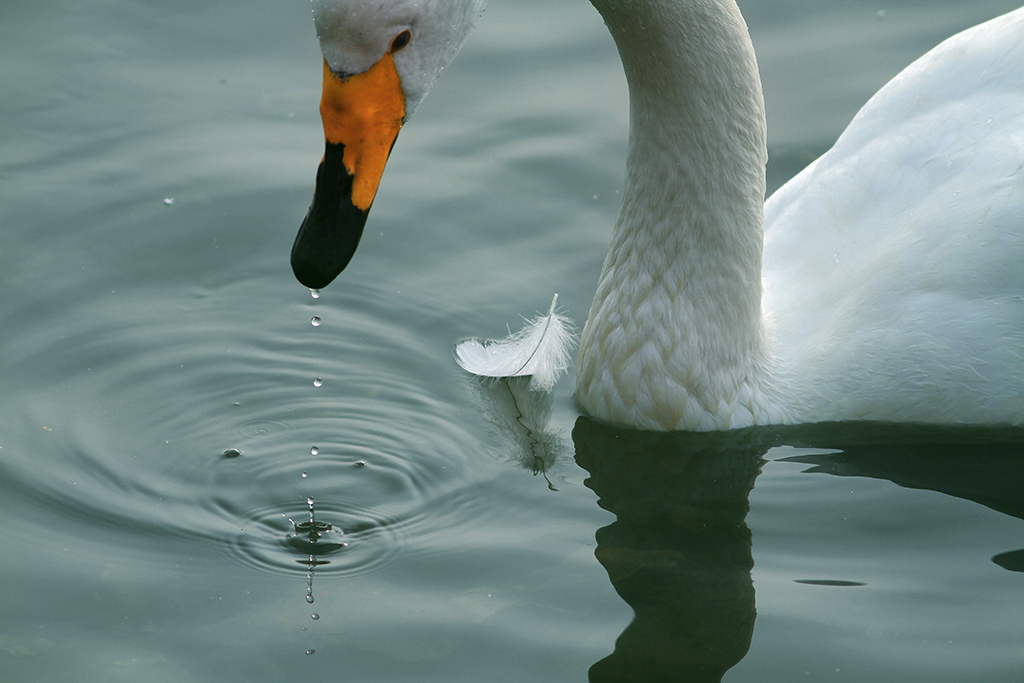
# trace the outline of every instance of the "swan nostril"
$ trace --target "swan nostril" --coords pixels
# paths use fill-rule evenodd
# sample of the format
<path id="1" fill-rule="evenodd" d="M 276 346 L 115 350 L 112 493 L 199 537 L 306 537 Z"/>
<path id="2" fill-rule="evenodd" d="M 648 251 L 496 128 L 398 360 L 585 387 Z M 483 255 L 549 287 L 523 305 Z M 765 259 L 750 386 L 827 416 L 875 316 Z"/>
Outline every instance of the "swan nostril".
<path id="1" fill-rule="evenodd" d="M 393 40 L 391 45 L 390 52 L 393 53 L 399 51 L 408 45 L 411 40 L 411 32 L 407 29 L 398 34 Z"/>

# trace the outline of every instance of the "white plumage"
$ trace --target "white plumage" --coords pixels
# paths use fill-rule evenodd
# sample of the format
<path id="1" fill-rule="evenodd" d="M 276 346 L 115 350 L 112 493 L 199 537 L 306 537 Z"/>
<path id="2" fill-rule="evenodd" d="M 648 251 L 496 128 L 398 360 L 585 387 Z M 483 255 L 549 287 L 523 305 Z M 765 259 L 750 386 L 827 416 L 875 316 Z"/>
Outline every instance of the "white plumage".
<path id="1" fill-rule="evenodd" d="M 580 345 L 576 395 L 581 408 L 598 419 L 648 429 L 729 429 L 757 424 L 852 420 L 1021 425 L 1024 418 L 1024 8 L 950 38 L 904 71 L 867 104 L 833 148 L 764 203 L 765 125 L 759 74 L 747 30 L 734 0 L 593 0 L 617 43 L 630 90 L 630 148 L 621 210 Z M 402 51 L 393 57 L 409 100 L 416 104 L 467 33 L 479 0 L 427 1 L 316 0 L 318 6 L 360 6 L 365 12 L 336 12 L 317 26 L 325 56 L 336 73 L 356 73 L 381 55 L 345 40 L 356 29 L 343 23 L 349 14 L 366 24 L 400 15 L 413 30 L 408 59 Z M 496 373 L 494 346 L 459 350 L 460 362 Z M 514 351 L 502 372 L 534 369 Z M 426 59 L 418 46 L 445 45 L 438 59 Z M 531 343 L 526 335 L 509 348 Z"/>

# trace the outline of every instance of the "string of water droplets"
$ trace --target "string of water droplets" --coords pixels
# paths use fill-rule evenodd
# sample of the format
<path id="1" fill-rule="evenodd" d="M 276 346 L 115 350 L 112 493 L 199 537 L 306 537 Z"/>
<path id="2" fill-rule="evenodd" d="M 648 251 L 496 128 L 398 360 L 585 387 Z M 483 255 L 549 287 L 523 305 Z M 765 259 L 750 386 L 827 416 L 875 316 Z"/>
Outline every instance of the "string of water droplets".
<path id="1" fill-rule="evenodd" d="M 312 605 L 314 601 L 313 590 L 313 577 L 314 569 L 317 563 L 313 555 L 311 553 L 308 558 L 307 571 L 307 587 L 306 602 Z M 307 502 L 309 507 L 310 521 L 311 526 L 315 528 L 314 507 L 314 498 L 308 497 Z M 311 325 L 315 328 L 321 326 L 321 318 L 315 314 L 311 319 Z M 319 300 L 320 294 L 319 289 L 310 289 L 311 297 L 315 300 Z M 323 383 L 321 378 L 314 378 L 313 382 L 313 386 L 317 388 L 321 387 Z M 314 445 L 310 449 L 311 456 L 316 456 L 319 452 L 318 446 Z M 311 615 L 311 619 L 315 621 L 319 619 L 319 614 L 314 611 Z M 316 652 L 311 648 L 306 650 L 306 655 L 311 655 Z M 304 478 L 308 475 L 304 471 L 301 476 Z"/>
<path id="2" fill-rule="evenodd" d="M 322 321 L 319 316 L 314 315 L 311 319 L 311 325 L 314 327 L 319 327 Z M 310 289 L 311 297 L 315 300 L 320 299 L 320 291 L 317 289 Z M 313 378 L 313 386 L 318 388 L 323 385 L 323 381 L 320 377 Z"/>
<path id="3" fill-rule="evenodd" d="M 344 531 L 335 528 L 329 523 L 315 520 L 314 498 L 310 495 L 306 500 L 309 517 L 308 521 L 297 523 L 292 521 L 295 531 L 295 537 L 298 542 L 297 547 L 303 548 L 307 555 L 307 590 L 305 599 L 308 604 L 314 604 L 313 579 L 316 568 L 322 564 L 328 564 L 328 561 L 319 559 L 321 555 L 345 548 L 349 544 L 343 540 Z M 312 315 L 310 323 L 316 329 L 323 323 L 319 315 Z M 319 446 L 312 445 L 309 450 L 310 456 L 317 456 L 320 452 Z M 323 379 L 316 376 L 313 380 L 313 387 L 318 388 L 323 386 Z M 311 296 L 315 301 L 321 297 L 318 289 L 310 289 Z M 313 621 L 319 620 L 320 615 L 314 611 L 310 616 Z M 300 474 L 303 479 L 308 478 L 308 473 L 304 471 Z M 308 649 L 305 654 L 310 655 L 316 652 L 312 649 Z M 365 464 L 360 461 L 355 465 L 360 466 Z"/>

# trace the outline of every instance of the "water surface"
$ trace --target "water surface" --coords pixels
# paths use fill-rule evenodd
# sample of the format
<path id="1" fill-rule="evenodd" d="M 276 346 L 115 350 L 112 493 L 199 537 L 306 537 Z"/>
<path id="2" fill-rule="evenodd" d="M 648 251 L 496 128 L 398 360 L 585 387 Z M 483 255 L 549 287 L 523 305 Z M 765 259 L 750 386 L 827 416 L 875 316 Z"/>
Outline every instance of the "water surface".
<path id="1" fill-rule="evenodd" d="M 320 61 L 306 1 L 158 2 L 144 0 L 7 2 L 0 23 L 0 227 L 0 667 L 4 681 L 255 681 L 302 677 L 383 681 L 844 681 L 1021 681 L 1024 479 L 1018 433 L 830 426 L 698 436 L 621 433 L 576 417 L 571 374 L 557 385 L 544 432 L 525 437 L 494 411 L 511 387 L 479 387 L 459 373 L 450 349 L 464 336 L 497 336 L 559 295 L 565 312 L 583 322 L 619 201 L 627 121 L 625 86 L 611 39 L 588 3 L 494 0 L 464 50 L 400 136 L 356 259 L 317 300 L 291 277 L 287 250 L 308 204 L 322 145 L 318 116 Z M 1006 0 L 868 3 L 748 0 L 742 4 L 759 56 L 770 120 L 769 187 L 777 187 L 830 145 L 862 103 L 901 68 L 947 35 L 1013 8 Z M 308 520 L 308 497 L 337 547 L 312 550 L 293 525 Z"/>

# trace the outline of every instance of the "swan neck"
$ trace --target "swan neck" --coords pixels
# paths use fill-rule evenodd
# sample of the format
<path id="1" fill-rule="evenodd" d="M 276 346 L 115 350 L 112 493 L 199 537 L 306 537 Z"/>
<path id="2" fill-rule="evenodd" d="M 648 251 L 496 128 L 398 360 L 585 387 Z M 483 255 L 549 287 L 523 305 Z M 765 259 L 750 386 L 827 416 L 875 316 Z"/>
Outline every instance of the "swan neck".
<path id="1" fill-rule="evenodd" d="M 591 0 L 604 17 L 620 53 L 630 93 L 630 131 L 626 178 L 620 213 L 581 343 L 577 396 L 583 408 L 600 418 L 648 428 L 671 429 L 731 428 L 755 419 L 756 407 L 736 409 L 736 403 L 754 404 L 765 372 L 765 346 L 761 312 L 761 267 L 766 151 L 764 108 L 756 62 L 746 26 L 733 0 Z"/>

